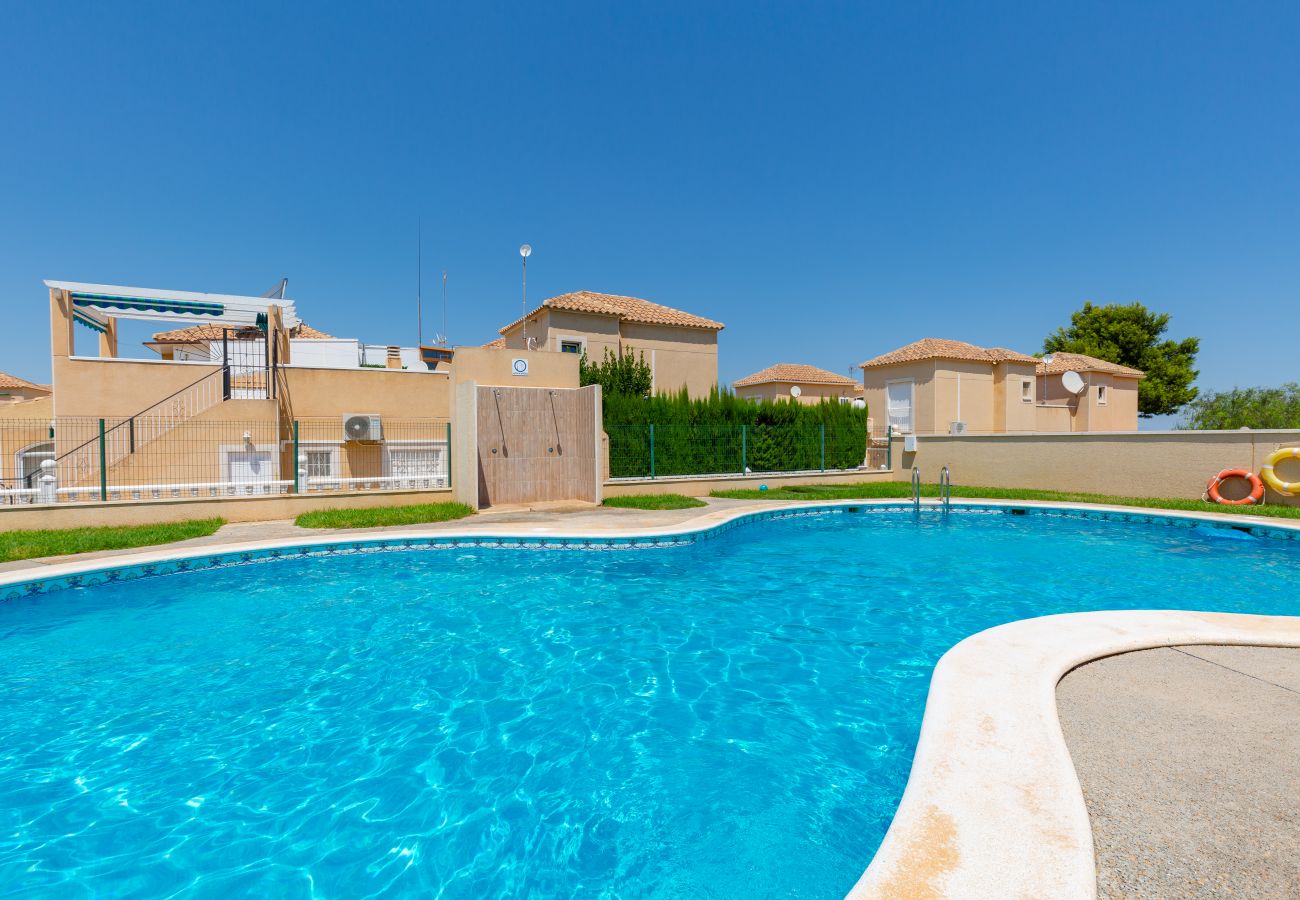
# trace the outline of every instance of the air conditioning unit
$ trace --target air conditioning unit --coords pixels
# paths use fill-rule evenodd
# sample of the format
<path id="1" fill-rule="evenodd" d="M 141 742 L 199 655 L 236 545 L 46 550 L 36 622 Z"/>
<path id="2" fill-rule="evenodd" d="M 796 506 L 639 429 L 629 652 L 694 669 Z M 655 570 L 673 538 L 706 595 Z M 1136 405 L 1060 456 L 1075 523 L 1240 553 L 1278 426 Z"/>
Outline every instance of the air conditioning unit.
<path id="1" fill-rule="evenodd" d="M 960 435 L 966 433 L 967 429 L 967 423 L 960 421 L 954 421 L 950 423 L 950 428 L 949 433 L 953 435 Z"/>
<path id="2" fill-rule="evenodd" d="M 346 414 L 343 418 L 344 441 L 382 441 L 382 428 L 380 416 L 368 414 Z"/>

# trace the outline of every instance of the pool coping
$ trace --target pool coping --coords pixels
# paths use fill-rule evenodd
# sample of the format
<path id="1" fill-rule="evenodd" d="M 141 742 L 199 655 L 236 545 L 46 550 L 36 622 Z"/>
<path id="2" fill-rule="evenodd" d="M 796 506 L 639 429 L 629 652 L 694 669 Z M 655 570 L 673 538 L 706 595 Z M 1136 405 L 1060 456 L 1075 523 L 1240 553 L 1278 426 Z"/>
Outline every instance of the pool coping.
<path id="1" fill-rule="evenodd" d="M 1300 647 L 1300 617 L 1152 610 L 1069 613 L 1015 621 L 973 635 L 956 644 L 936 663 L 908 784 L 883 843 L 848 897 L 852 900 L 907 897 L 977 897 L 1096 898 L 1095 857 L 1088 811 L 1059 720 L 1055 688 L 1062 677 L 1078 665 L 1119 653 L 1184 644 Z"/>

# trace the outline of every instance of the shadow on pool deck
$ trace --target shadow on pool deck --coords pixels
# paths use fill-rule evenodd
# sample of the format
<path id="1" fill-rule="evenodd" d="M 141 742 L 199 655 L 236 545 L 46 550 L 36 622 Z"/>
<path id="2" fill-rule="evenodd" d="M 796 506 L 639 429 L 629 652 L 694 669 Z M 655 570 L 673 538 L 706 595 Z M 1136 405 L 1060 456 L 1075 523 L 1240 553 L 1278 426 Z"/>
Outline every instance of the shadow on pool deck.
<path id="1" fill-rule="evenodd" d="M 1073 670 L 1058 684 L 1057 697 L 1062 726 L 1085 795 L 1094 836 L 1100 897 L 1300 897 L 1300 649 L 1260 647 L 1187 646 L 1132 652 L 1095 661 Z"/>

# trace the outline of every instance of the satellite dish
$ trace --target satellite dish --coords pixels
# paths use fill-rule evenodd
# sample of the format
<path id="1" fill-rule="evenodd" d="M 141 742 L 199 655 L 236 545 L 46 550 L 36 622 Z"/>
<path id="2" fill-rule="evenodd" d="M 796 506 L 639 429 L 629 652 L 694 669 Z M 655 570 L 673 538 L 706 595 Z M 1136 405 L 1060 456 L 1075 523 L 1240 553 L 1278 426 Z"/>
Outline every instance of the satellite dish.
<path id="1" fill-rule="evenodd" d="M 1067 392 L 1075 395 L 1079 395 L 1086 391 L 1087 386 L 1080 374 L 1073 370 L 1066 370 L 1061 377 L 1063 386 Z"/>
<path id="2" fill-rule="evenodd" d="M 864 409 L 866 406 L 865 400 L 862 398 L 856 398 L 851 401 L 852 408 L 859 409 Z"/>
<path id="3" fill-rule="evenodd" d="M 531 351 L 536 350 L 537 346 L 537 339 L 534 337 L 528 337 L 526 343 L 526 349 Z"/>
<path id="4" fill-rule="evenodd" d="M 791 397 L 796 398 L 800 397 L 801 393 L 802 393 L 801 388 L 797 385 L 792 385 L 789 390 Z"/>

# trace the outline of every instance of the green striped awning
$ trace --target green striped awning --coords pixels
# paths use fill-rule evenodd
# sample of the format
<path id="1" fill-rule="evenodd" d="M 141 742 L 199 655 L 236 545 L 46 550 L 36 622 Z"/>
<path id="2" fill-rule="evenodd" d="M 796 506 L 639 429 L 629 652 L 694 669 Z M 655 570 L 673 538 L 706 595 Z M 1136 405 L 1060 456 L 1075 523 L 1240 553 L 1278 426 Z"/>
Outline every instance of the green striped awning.
<path id="1" fill-rule="evenodd" d="M 99 294 L 72 292 L 73 307 L 108 309 L 141 312 L 172 313 L 220 317 L 225 313 L 225 307 L 222 303 L 197 301 L 148 299 Z"/>
<path id="2" fill-rule="evenodd" d="M 75 322 L 100 333 L 107 333 L 108 329 L 104 324 L 84 314 L 77 312 L 74 308 L 73 317 Z"/>

